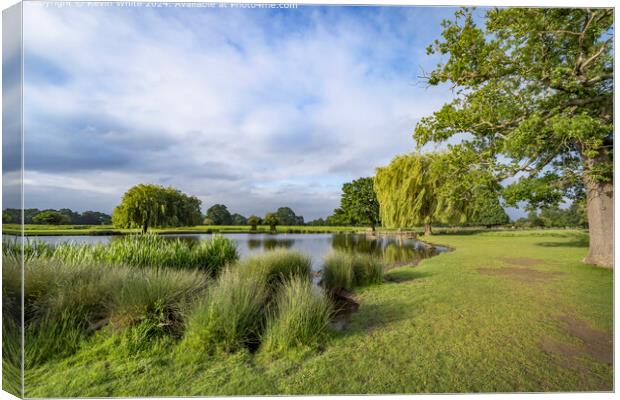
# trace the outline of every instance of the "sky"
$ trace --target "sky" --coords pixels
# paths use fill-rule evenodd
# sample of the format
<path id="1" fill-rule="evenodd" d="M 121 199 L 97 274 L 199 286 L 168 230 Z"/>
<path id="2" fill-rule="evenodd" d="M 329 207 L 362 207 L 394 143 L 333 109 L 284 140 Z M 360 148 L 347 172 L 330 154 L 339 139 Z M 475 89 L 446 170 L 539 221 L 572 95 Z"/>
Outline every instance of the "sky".
<path id="1" fill-rule="evenodd" d="M 339 204 L 341 184 L 360 177 L 373 175 L 376 167 L 386 165 L 395 156 L 415 149 L 412 133 L 417 121 L 453 98 L 448 87 L 428 87 L 419 76 L 432 70 L 440 60 L 424 50 L 441 32 L 440 21 L 453 15 L 454 9 L 446 7 L 397 7 L 299 6 L 293 9 L 224 8 L 83 6 L 56 7 L 49 3 L 24 2 L 24 82 L 25 206 L 40 208 L 65 208 L 111 212 L 126 190 L 139 182 L 172 186 L 203 200 L 203 211 L 215 203 L 226 204 L 231 212 L 261 215 L 286 205 L 307 220 L 328 216 Z M 19 172 L 5 167 L 5 179 Z M 7 196 L 4 207 L 15 206 Z"/>

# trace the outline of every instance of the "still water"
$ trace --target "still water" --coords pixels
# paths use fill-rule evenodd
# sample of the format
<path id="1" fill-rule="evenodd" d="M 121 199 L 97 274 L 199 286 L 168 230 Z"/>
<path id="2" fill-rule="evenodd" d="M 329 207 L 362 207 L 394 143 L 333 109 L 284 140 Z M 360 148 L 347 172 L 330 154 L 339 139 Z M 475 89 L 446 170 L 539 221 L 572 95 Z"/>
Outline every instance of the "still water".
<path id="1" fill-rule="evenodd" d="M 332 250 L 339 250 L 373 255 L 381 258 L 390 266 L 409 264 L 415 264 L 424 259 L 449 250 L 445 247 L 437 246 L 431 247 L 412 238 L 393 235 L 376 235 L 350 234 L 222 234 L 235 242 L 241 258 L 254 254 L 275 249 L 294 249 L 309 255 L 312 260 L 313 270 L 317 271 L 322 268 L 322 259 Z M 107 243 L 113 240 L 118 240 L 122 236 L 39 236 L 27 238 L 29 240 L 38 240 L 52 244 L 64 242 L 86 243 L 90 244 L 101 243 Z M 196 242 L 211 238 L 214 234 L 175 234 L 177 235 L 162 235 L 172 239 L 177 238 Z"/>

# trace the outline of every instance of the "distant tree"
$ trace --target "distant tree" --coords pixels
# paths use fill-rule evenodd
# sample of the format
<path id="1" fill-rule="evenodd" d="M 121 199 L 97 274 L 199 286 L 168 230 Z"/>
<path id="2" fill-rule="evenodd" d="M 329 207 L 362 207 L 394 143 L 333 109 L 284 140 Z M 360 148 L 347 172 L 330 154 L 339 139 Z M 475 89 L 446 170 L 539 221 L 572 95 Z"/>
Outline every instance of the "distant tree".
<path id="1" fill-rule="evenodd" d="M 139 184 L 129 189 L 123 196 L 121 202 L 115 209 L 111 220 L 115 226 L 126 228 L 140 227 L 145 234 L 149 227 L 159 227 L 193 225 L 200 223 L 200 200 L 195 197 L 185 195 L 178 190 L 155 185 Z"/>
<path id="2" fill-rule="evenodd" d="M 292 209 L 288 207 L 281 207 L 277 209 L 275 214 L 278 219 L 278 224 L 286 226 L 298 225 L 299 221 L 298 217 Z"/>
<path id="3" fill-rule="evenodd" d="M 483 226 L 490 227 L 494 226 L 505 225 L 509 223 L 510 219 L 503 207 L 501 205 L 497 197 L 487 196 L 481 201 L 476 210 L 470 218 L 469 225 Z"/>
<path id="4" fill-rule="evenodd" d="M 312 226 L 324 226 L 326 225 L 326 221 L 322 218 L 317 218 L 319 219 L 312 220 L 306 223 L 308 224 L 305 225 Z"/>
<path id="5" fill-rule="evenodd" d="M 70 223 L 70 218 L 65 214 L 58 212 L 59 211 L 47 210 L 49 211 L 44 211 L 36 215 L 32 219 L 34 223 L 39 224 L 57 225 L 68 224 Z"/>
<path id="6" fill-rule="evenodd" d="M 242 225 L 246 225 L 247 223 L 247 217 L 246 219 L 243 215 L 236 213 L 231 216 L 232 221 L 232 225 L 240 226 Z"/>
<path id="7" fill-rule="evenodd" d="M 111 216 L 107 214 L 99 212 L 93 211 L 84 211 L 79 217 L 76 224 L 91 225 L 107 225 L 111 224 Z"/>
<path id="8" fill-rule="evenodd" d="M 63 208 L 58 210 L 58 212 L 64 215 L 68 218 L 70 224 L 80 224 L 80 220 L 81 216 L 79 213 L 67 208 Z"/>
<path id="9" fill-rule="evenodd" d="M 225 205 L 220 204 L 216 204 L 212 206 L 207 210 L 207 218 L 211 219 L 214 225 L 231 225 L 233 221 L 232 220 L 232 216 Z"/>
<path id="10" fill-rule="evenodd" d="M 210 226 L 210 225 L 214 225 L 213 220 L 209 218 L 204 218 L 203 223 L 203 225 Z"/>
<path id="11" fill-rule="evenodd" d="M 376 225 L 380 224 L 380 217 L 379 213 L 380 209 L 378 200 L 374 190 L 373 177 L 363 177 L 349 183 L 345 183 L 342 187 L 341 203 L 340 207 L 348 220 L 348 224 L 361 225 L 370 225 L 374 232 Z"/>
<path id="12" fill-rule="evenodd" d="M 256 231 L 257 227 L 257 225 L 261 224 L 261 218 L 255 215 L 252 215 L 248 218 L 247 223 L 247 224 L 251 225 L 251 229 L 252 231 Z"/>
<path id="13" fill-rule="evenodd" d="M 4 224 L 11 223 L 13 222 L 13 218 L 12 214 L 6 211 L 3 211 L 2 216 L 2 221 Z"/>
<path id="14" fill-rule="evenodd" d="M 276 231 L 276 227 L 279 223 L 278 217 L 276 213 L 267 213 L 263 219 L 263 223 L 269 225 L 271 230 L 275 232 Z"/>
<path id="15" fill-rule="evenodd" d="M 327 217 L 325 224 L 329 226 L 345 226 L 350 225 L 350 220 L 348 215 L 340 208 L 335 208 L 333 214 Z"/>
<path id="16" fill-rule="evenodd" d="M 580 227 L 582 228 L 587 226 L 587 218 L 583 201 L 575 201 L 567 208 L 561 208 L 558 206 L 550 206 L 542 208 L 539 217 L 543 222 L 545 227 Z"/>

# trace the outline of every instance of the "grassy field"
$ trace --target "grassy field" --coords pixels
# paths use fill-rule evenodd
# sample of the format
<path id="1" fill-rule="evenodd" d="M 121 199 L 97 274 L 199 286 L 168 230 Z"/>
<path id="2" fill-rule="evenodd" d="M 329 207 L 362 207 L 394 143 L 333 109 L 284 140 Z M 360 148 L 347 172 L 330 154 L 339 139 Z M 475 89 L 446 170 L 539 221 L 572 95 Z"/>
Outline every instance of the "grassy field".
<path id="1" fill-rule="evenodd" d="M 510 231 L 434 236 L 432 242 L 453 247 L 455 251 L 426 260 L 416 267 L 403 267 L 389 271 L 385 283 L 354 289 L 361 305 L 344 330 L 331 333 L 327 343 L 317 351 L 301 351 L 278 356 L 243 349 L 230 354 L 186 350 L 185 341 L 166 336 L 159 336 L 140 348 L 133 347 L 126 335 L 111 335 L 103 331 L 88 338 L 72 356 L 46 362 L 25 372 L 26 397 L 218 395 L 253 394 L 419 393 L 426 392 L 612 391 L 612 345 L 613 271 L 581 264 L 587 250 L 587 235 L 576 231 Z"/>
<path id="2" fill-rule="evenodd" d="M 25 236 L 47 236 L 76 235 L 120 235 L 125 234 L 140 233 L 140 229 L 125 229 L 115 228 L 111 225 L 47 225 L 27 224 L 23 226 Z M 161 234 L 224 233 L 251 233 L 251 227 L 250 225 L 238 226 L 201 225 L 189 227 L 180 227 L 160 229 L 154 228 L 149 230 L 149 232 Z M 276 226 L 276 233 L 326 233 L 349 232 L 363 232 L 369 229 L 364 227 L 342 227 L 320 226 Z M 20 224 L 3 224 L 3 234 L 15 235 L 20 234 Z M 270 233 L 270 226 L 258 226 L 255 233 Z"/>

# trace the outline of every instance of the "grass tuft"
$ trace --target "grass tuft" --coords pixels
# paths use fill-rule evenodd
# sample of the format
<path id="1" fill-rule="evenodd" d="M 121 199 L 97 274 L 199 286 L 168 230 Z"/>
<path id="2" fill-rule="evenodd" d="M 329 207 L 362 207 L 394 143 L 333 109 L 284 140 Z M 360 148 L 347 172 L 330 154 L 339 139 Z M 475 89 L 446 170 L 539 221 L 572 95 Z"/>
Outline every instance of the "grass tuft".
<path id="1" fill-rule="evenodd" d="M 334 251 L 326 256 L 324 264 L 322 279 L 323 286 L 328 290 L 332 291 L 345 290 L 350 291 L 356 286 L 363 286 L 373 284 L 377 284 L 383 282 L 384 270 L 384 265 L 382 261 L 375 257 L 365 254 L 348 253 L 339 251 Z"/>
<path id="2" fill-rule="evenodd" d="M 285 353 L 291 350 L 300 348 L 315 349 L 324 343 L 327 336 L 329 323 L 332 311 L 330 301 L 321 289 L 312 285 L 309 280 L 299 277 L 293 277 L 284 282 L 279 289 L 275 299 L 275 309 L 268 317 L 262 343 L 262 350 L 271 353 Z"/>

